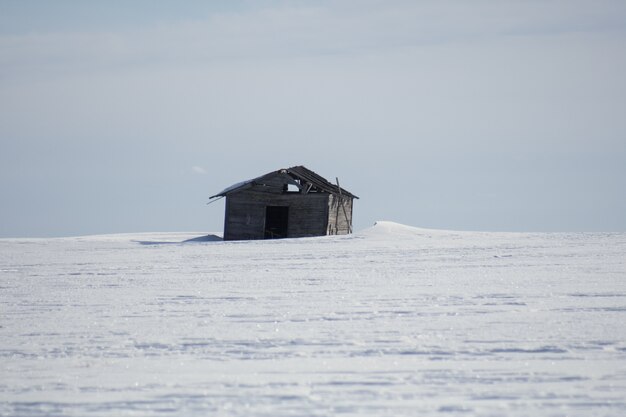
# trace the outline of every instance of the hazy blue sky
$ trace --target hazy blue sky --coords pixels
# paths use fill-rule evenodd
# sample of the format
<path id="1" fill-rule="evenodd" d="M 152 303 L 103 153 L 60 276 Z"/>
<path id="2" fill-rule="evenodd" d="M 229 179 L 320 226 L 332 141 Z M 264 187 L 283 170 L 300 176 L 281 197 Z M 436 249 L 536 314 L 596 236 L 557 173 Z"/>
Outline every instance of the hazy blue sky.
<path id="1" fill-rule="evenodd" d="M 361 197 L 355 204 L 355 229 L 360 229 L 384 219 L 421 227 L 474 230 L 545 231 L 626 231 L 626 2 L 622 0 L 470 1 L 142 1 L 0 1 L 0 236 L 50 236 L 139 231 L 219 231 L 223 222 L 223 201 L 207 206 L 208 197 L 232 183 L 287 166 L 303 164 L 329 179 L 339 176 L 343 186 Z"/>

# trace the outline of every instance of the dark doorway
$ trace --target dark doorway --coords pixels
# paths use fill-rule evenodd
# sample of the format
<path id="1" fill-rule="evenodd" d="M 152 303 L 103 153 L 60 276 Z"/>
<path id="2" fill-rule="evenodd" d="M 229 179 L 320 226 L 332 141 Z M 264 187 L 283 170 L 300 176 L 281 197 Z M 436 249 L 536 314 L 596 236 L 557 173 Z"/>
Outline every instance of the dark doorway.
<path id="1" fill-rule="evenodd" d="M 278 239 L 287 237 L 288 229 L 288 217 L 289 207 L 285 206 L 266 206 L 265 228 L 264 237 L 266 239 Z"/>

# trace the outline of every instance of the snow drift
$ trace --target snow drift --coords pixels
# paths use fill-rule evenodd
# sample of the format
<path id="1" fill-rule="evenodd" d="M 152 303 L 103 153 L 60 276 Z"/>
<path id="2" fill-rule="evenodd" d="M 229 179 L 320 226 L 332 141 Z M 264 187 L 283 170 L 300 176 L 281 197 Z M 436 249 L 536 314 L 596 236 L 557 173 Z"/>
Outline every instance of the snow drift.
<path id="1" fill-rule="evenodd" d="M 456 232 L 422 229 L 380 221 L 375 226 L 348 236 L 244 242 L 221 242 L 200 233 L 131 234 L 55 239 L 0 239 L 0 356 L 0 415 L 22 416 L 227 415 L 467 415 L 552 416 L 622 415 L 626 413 L 626 326 L 626 233 L 533 234 Z"/>

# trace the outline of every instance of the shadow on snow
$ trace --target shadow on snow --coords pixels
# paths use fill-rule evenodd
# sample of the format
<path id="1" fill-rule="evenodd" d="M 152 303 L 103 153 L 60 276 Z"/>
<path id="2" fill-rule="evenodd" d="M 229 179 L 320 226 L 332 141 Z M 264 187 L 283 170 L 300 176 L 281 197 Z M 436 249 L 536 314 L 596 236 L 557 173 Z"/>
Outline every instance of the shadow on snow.
<path id="1" fill-rule="evenodd" d="M 210 242 L 214 242 L 223 241 L 223 239 L 217 235 L 209 234 L 210 235 L 201 236 L 181 241 L 139 241 L 135 240 L 133 241 L 142 245 L 156 245 L 177 244 L 175 245 L 182 244 L 195 243 Z"/>

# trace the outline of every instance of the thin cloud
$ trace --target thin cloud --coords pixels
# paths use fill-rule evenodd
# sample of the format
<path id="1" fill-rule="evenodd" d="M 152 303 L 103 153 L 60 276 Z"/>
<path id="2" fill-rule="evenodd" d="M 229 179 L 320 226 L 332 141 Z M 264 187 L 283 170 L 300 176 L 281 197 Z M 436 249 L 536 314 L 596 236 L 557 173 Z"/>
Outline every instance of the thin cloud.
<path id="1" fill-rule="evenodd" d="M 208 173 L 207 172 L 203 167 L 199 166 L 193 166 L 192 169 L 193 172 L 200 175 L 204 175 Z"/>
<path id="2" fill-rule="evenodd" d="M 203 19 L 190 19 L 168 23 L 141 26 L 132 31 L 102 32 L 71 32 L 0 36 L 0 72 L 19 74 L 29 69 L 83 70 L 160 64 L 167 65 L 194 64 L 243 59 L 265 59 L 326 54 L 351 54 L 389 48 L 483 40 L 487 38 L 513 36 L 551 36 L 571 33 L 616 31 L 626 10 L 623 3 L 604 0 L 591 4 L 582 1 L 479 3 L 455 2 L 370 2 L 365 7 L 359 2 L 341 2 L 309 7 L 280 6 L 249 10 L 241 13 L 214 13 Z"/>

